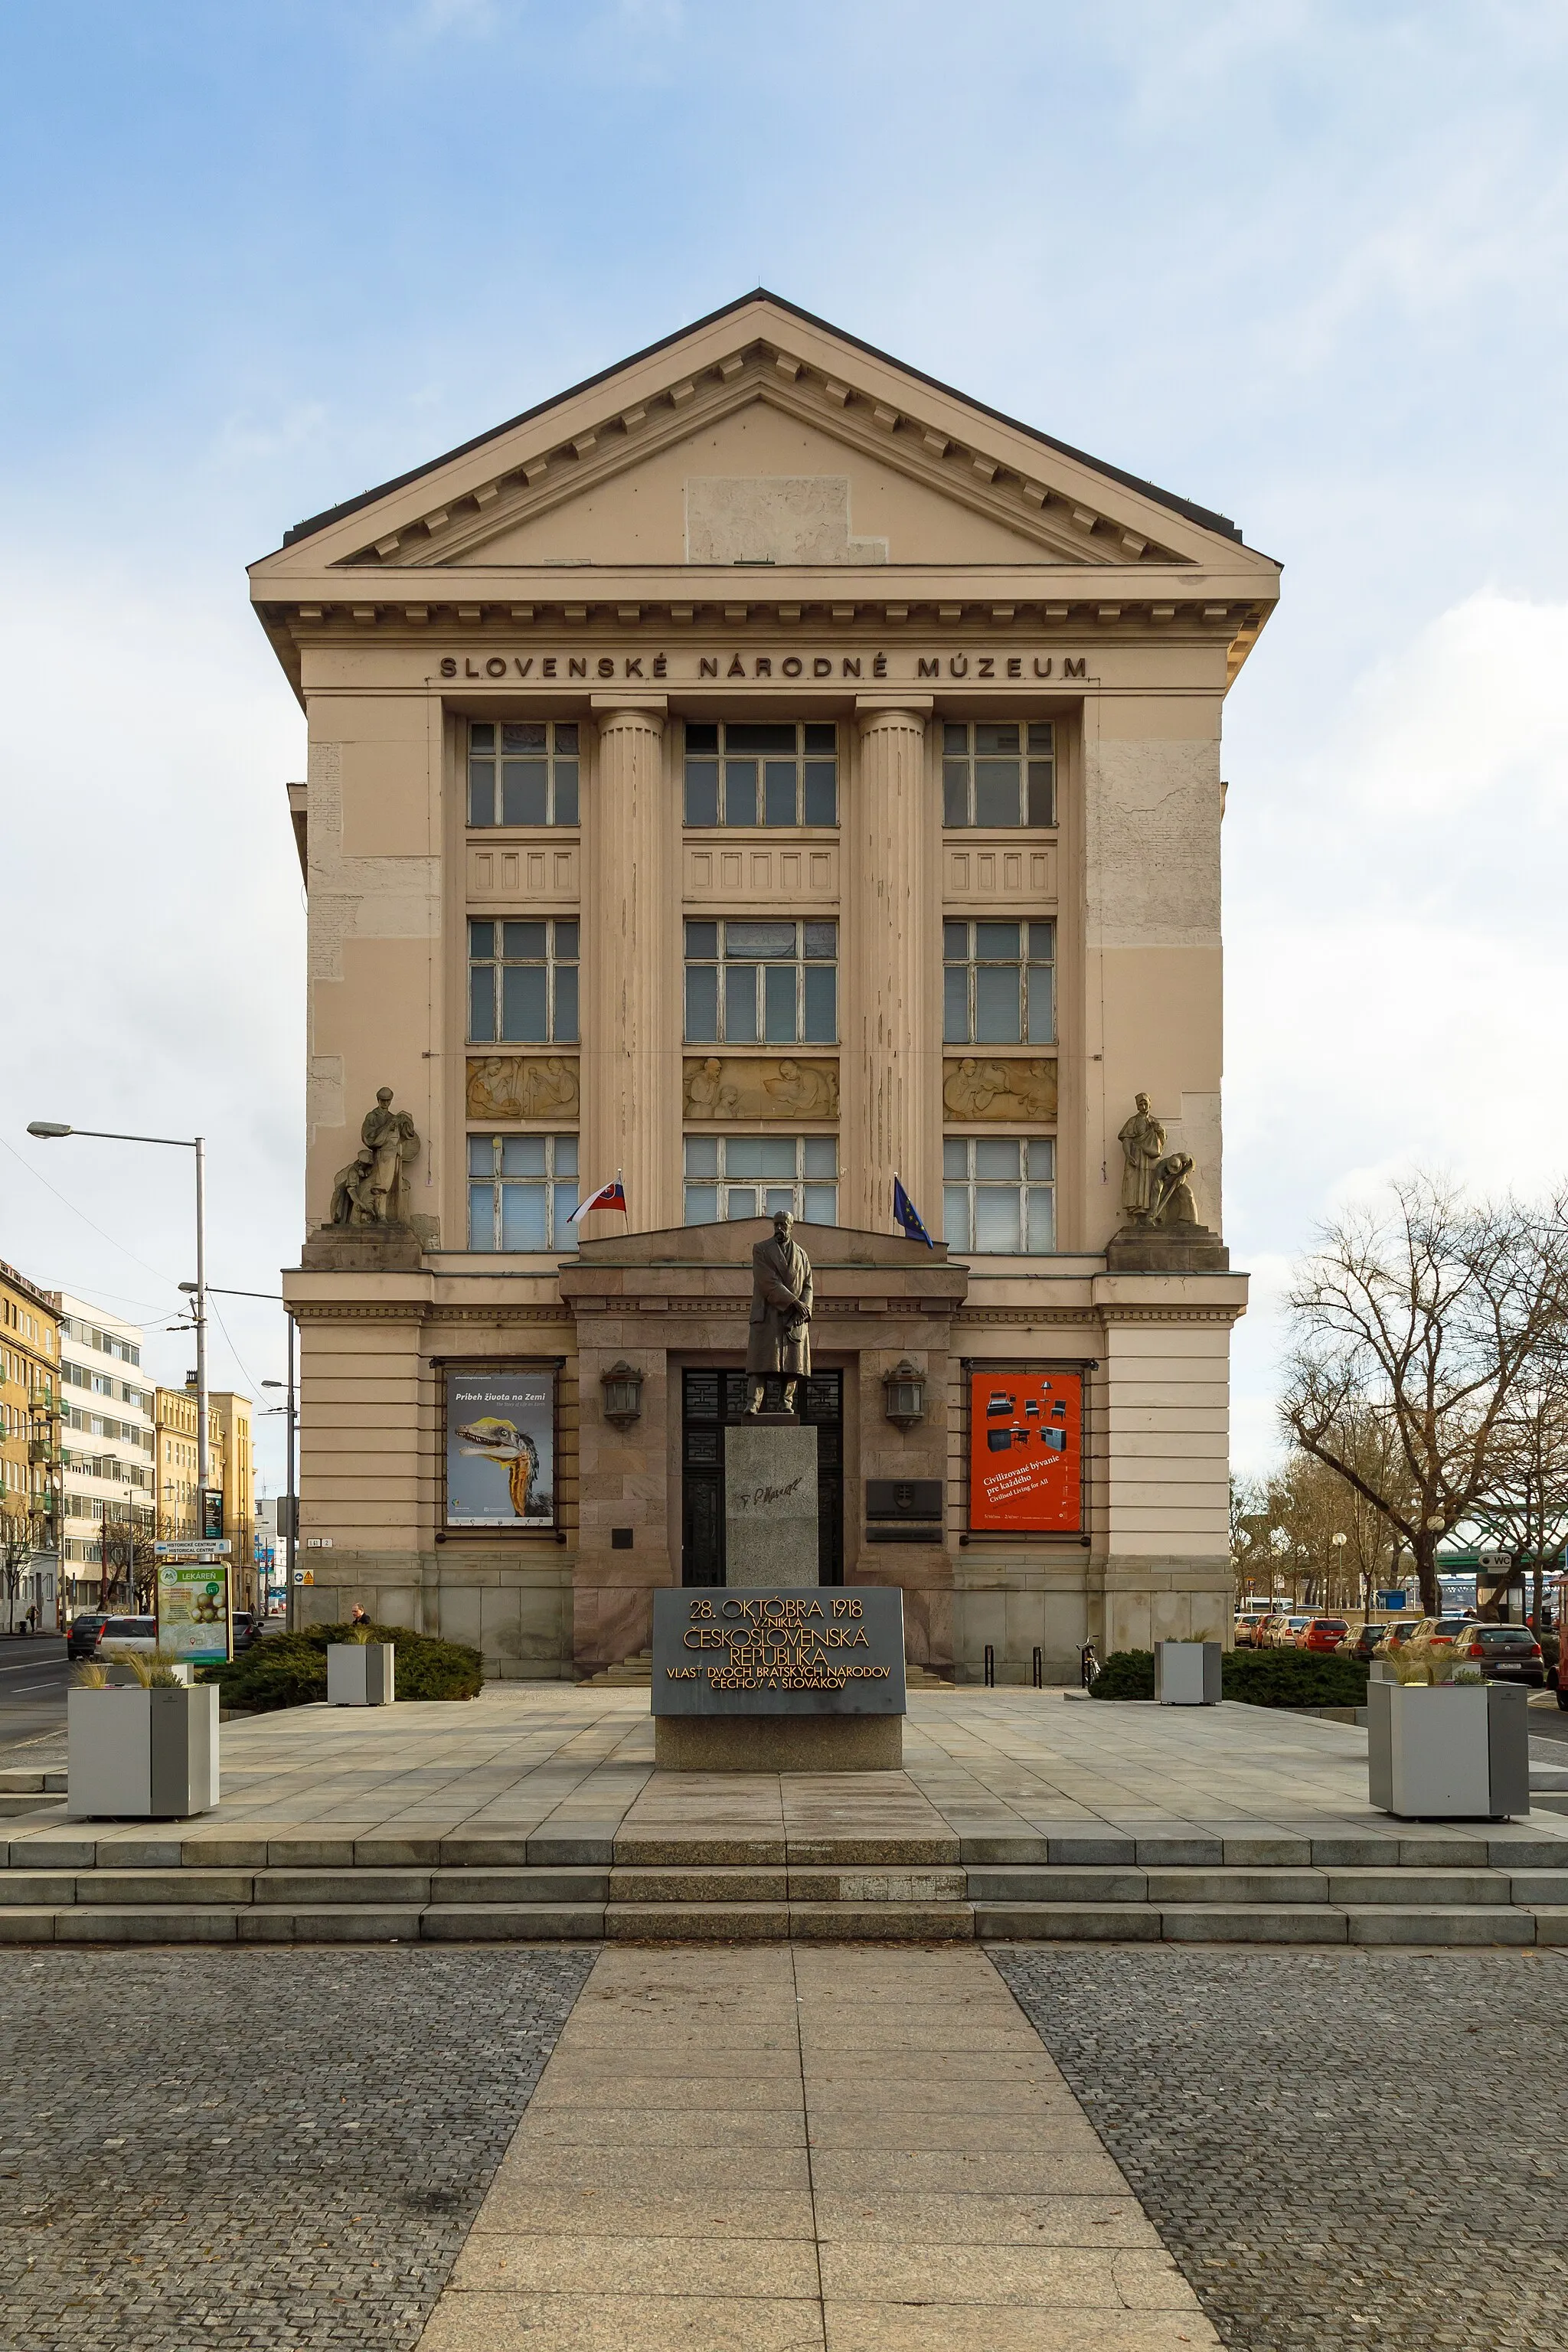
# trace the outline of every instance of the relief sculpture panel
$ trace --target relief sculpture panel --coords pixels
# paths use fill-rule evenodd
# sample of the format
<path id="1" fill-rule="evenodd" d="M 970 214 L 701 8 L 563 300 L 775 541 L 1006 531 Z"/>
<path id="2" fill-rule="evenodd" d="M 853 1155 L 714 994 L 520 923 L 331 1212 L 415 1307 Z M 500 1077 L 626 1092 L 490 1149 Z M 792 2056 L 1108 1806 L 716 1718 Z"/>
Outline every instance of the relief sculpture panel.
<path id="1" fill-rule="evenodd" d="M 943 1060 L 943 1104 L 947 1118 L 963 1122 L 1051 1121 L 1058 1116 L 1058 1064 L 1056 1058 L 1001 1059 L 965 1058 Z"/>
<path id="2" fill-rule="evenodd" d="M 554 1055 L 492 1056 L 468 1062 L 467 1080 L 467 1116 L 471 1119 L 535 1119 L 576 1120 L 580 1113 L 579 1066 L 575 1060 Z"/>
<path id="3" fill-rule="evenodd" d="M 836 1060 L 789 1057 L 749 1059 L 713 1056 L 684 1063 L 684 1110 L 686 1118 L 701 1120 L 744 1119 L 836 1119 L 839 1114 L 838 1068 Z"/>

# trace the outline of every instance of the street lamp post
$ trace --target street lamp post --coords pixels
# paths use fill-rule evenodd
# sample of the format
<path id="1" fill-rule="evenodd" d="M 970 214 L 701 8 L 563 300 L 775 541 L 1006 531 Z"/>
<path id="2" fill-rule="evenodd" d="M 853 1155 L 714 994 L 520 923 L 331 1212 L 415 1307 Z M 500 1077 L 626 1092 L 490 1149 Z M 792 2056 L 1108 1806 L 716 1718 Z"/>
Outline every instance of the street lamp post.
<path id="1" fill-rule="evenodd" d="M 78 1135 L 97 1139 L 125 1140 L 195 1151 L 196 1282 L 181 1287 L 194 1289 L 196 1356 L 198 1484 L 204 1517 L 209 1475 L 206 1355 L 206 1287 L 205 1271 L 205 1138 L 177 1139 L 112 1131 L 79 1129 L 66 1123 L 39 1120 L 28 1123 L 27 1133 L 36 1138 L 51 1140 Z"/>
<path id="2" fill-rule="evenodd" d="M 1329 1538 L 1333 1549 L 1334 1572 L 1336 1577 L 1342 1573 L 1343 1551 L 1349 1538 L 1343 1531 L 1337 1531 Z M 1335 1604 L 1331 1597 L 1329 1604 L 1331 1609 Z"/>

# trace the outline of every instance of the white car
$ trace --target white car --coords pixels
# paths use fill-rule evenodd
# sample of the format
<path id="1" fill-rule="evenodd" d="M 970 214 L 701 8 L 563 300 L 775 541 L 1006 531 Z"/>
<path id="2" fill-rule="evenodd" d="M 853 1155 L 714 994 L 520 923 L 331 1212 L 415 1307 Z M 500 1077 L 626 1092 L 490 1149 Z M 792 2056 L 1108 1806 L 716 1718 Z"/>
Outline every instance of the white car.
<path id="1" fill-rule="evenodd" d="M 100 1628 L 93 1654 L 100 1659 L 109 1659 L 120 1653 L 155 1654 L 158 1646 L 156 1619 L 153 1615 L 107 1617 Z"/>

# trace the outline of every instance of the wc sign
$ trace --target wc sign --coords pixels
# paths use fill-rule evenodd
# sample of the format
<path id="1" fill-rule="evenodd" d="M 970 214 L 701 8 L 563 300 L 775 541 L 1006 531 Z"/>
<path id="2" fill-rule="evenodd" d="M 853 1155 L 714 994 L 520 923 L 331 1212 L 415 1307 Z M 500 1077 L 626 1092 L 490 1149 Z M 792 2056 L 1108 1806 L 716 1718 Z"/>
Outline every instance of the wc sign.
<path id="1" fill-rule="evenodd" d="M 970 1368 L 970 1460 L 969 1528 L 973 1532 L 1078 1533 L 1081 1527 L 1082 1380 L 1080 1373 L 980 1370 Z"/>

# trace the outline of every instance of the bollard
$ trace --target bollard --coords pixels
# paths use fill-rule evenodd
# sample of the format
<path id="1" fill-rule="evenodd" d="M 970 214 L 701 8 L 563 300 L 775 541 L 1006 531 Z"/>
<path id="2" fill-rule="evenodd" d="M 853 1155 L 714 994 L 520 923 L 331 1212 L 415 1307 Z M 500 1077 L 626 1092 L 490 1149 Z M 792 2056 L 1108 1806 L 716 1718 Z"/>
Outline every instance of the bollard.
<path id="1" fill-rule="evenodd" d="M 1032 1674 L 1033 1686 L 1037 1689 L 1043 1688 L 1043 1649 L 1039 1646 L 1036 1646 L 1033 1651 L 1032 1664 Z"/>
<path id="2" fill-rule="evenodd" d="M 994 1687 L 995 1680 L 994 1659 L 994 1646 L 987 1643 L 984 1651 L 984 1680 L 985 1687 Z"/>

